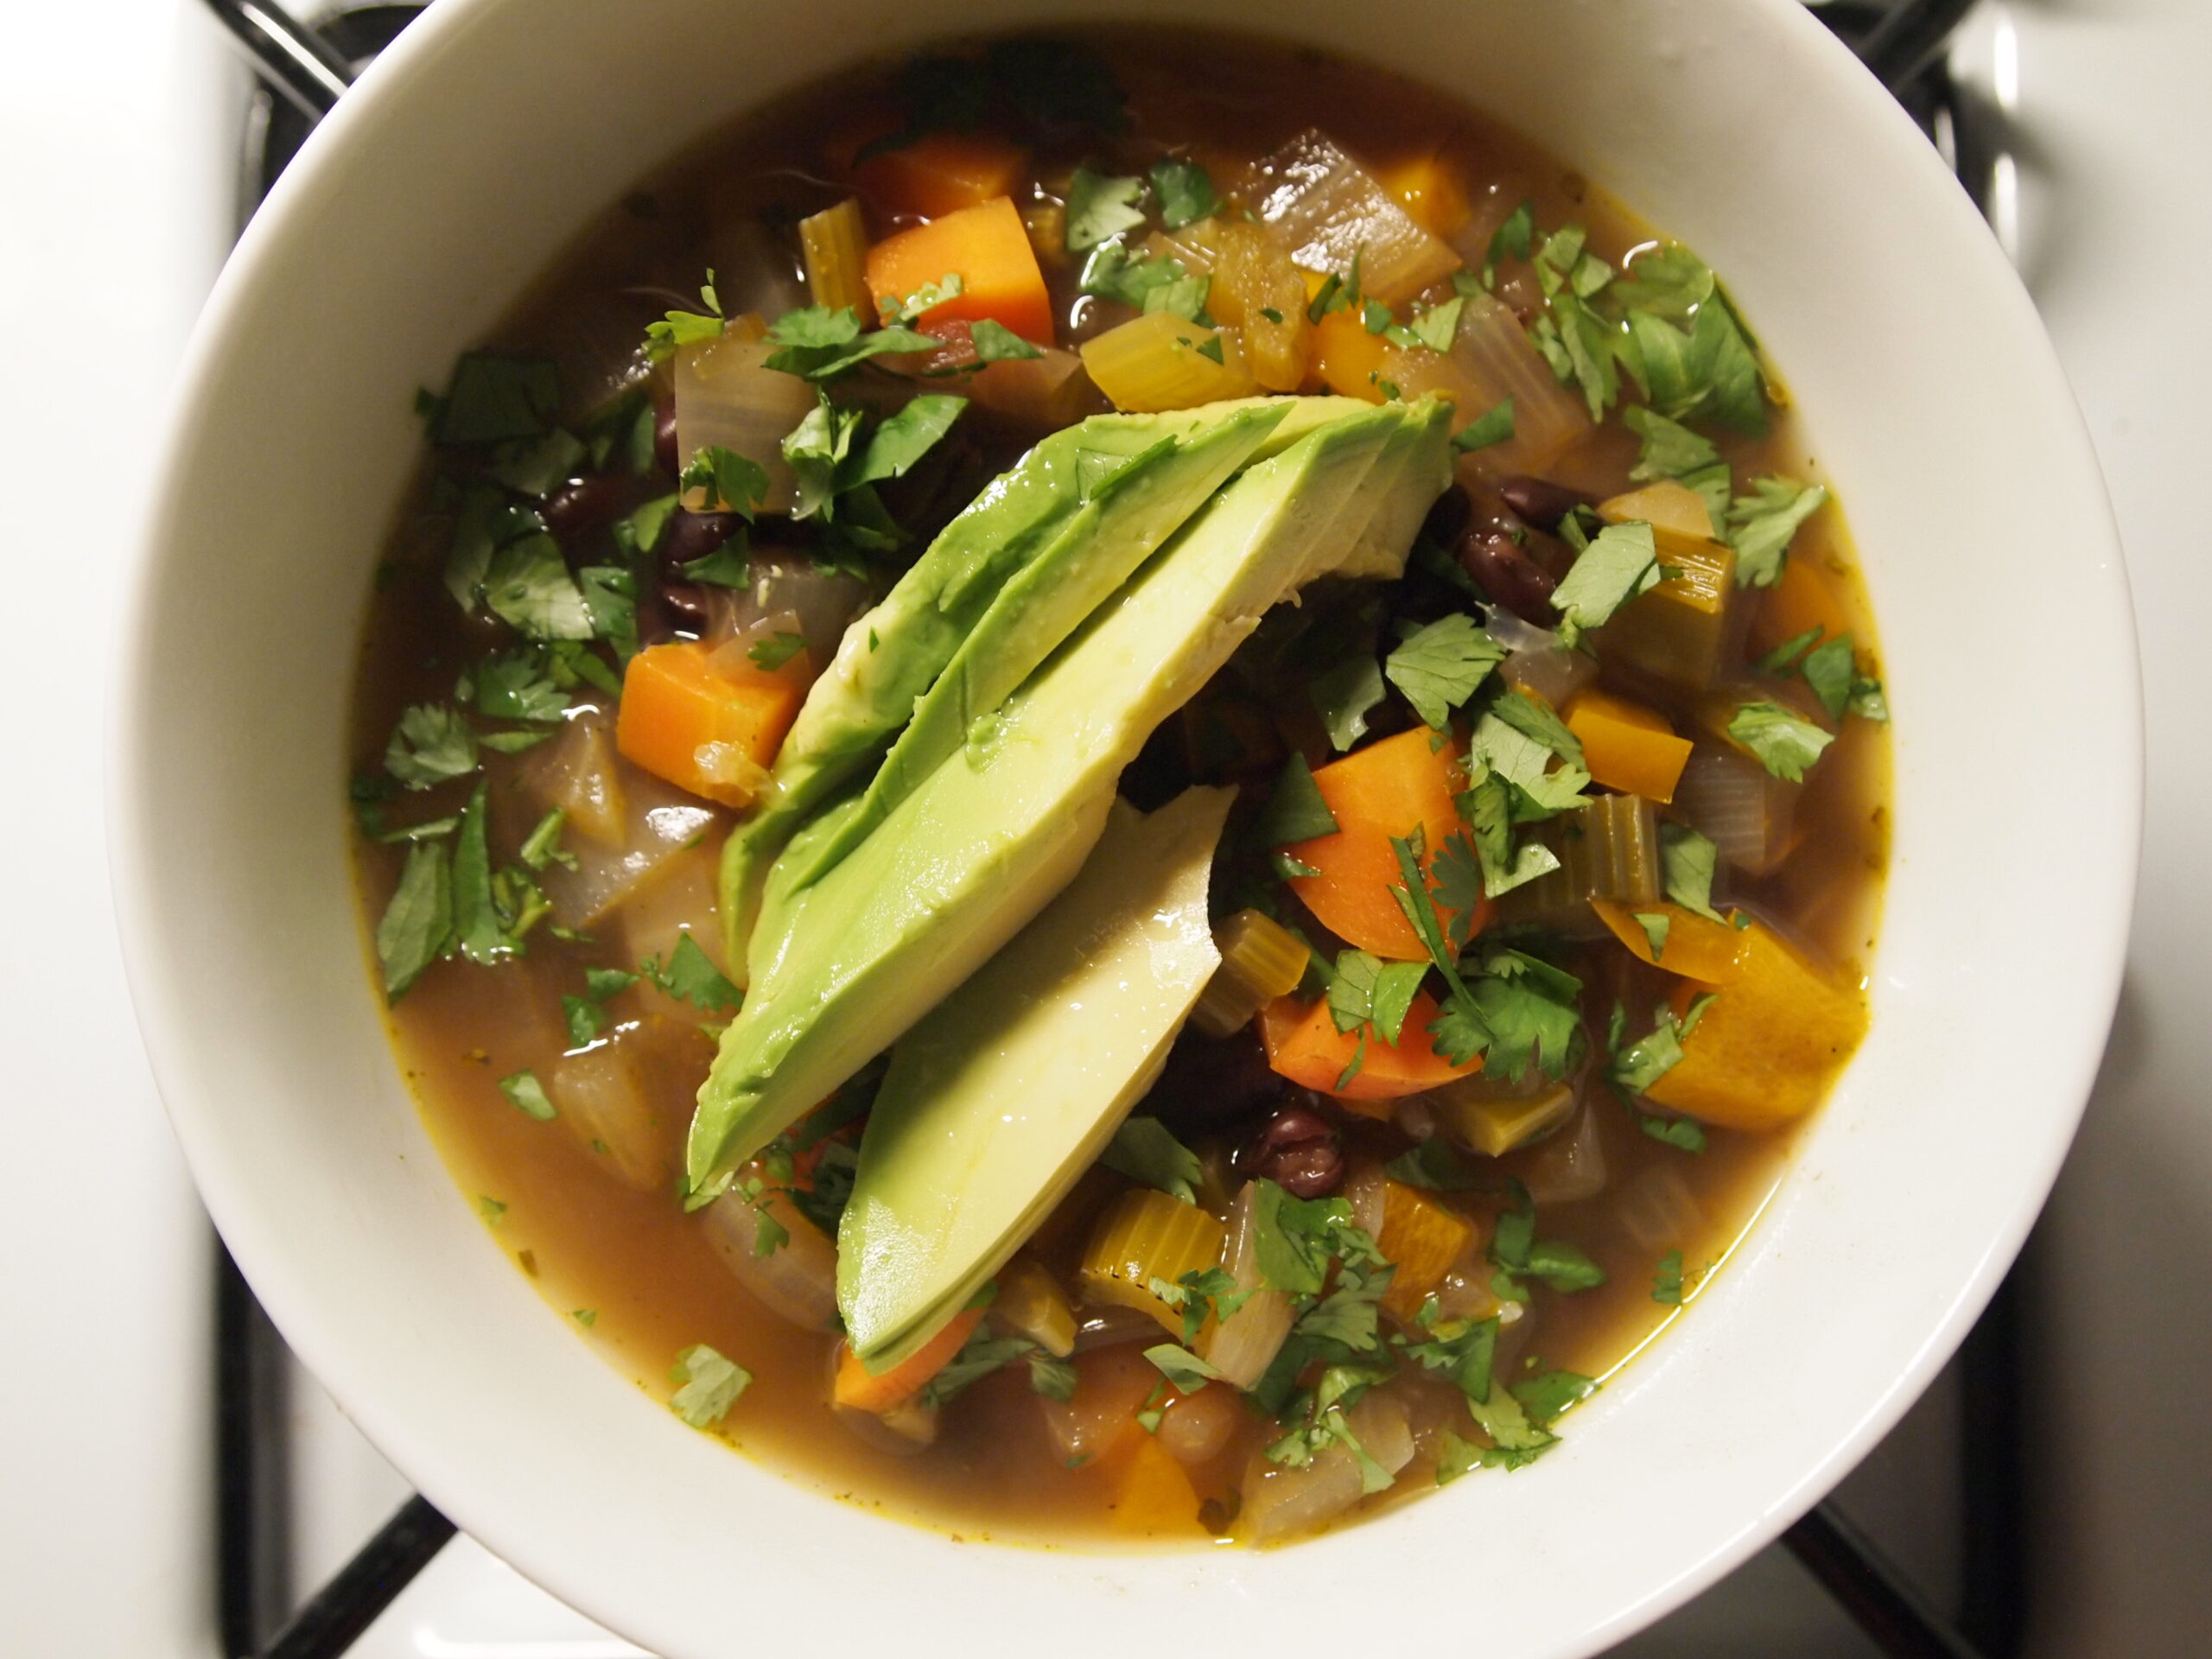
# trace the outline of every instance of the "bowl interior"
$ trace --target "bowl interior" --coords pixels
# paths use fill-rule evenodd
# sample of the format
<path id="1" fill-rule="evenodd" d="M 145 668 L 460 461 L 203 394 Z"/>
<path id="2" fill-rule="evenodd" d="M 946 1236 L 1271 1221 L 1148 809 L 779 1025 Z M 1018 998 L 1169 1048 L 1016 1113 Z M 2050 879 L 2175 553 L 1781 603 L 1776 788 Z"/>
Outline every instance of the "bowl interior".
<path id="1" fill-rule="evenodd" d="M 1532 1472 L 1484 1476 L 1357 1529 L 1286 1551 L 1111 1555 L 986 1548 L 883 1522 L 772 1475 L 688 1431 L 589 1352 L 515 1273 L 448 1179 L 392 1061 L 367 975 L 348 872 L 342 731 L 370 571 L 419 441 L 410 406 L 601 202 L 732 112 L 869 50 L 1061 19 L 1177 21 L 1169 0 L 982 0 L 959 10 L 827 0 L 794 12 L 701 0 L 442 0 L 346 99 L 257 219 L 210 305 L 188 372 L 143 569 L 117 739 L 116 874 L 142 1023 L 185 1148 L 219 1225 L 288 1338 L 378 1444 L 460 1523 L 535 1579 L 658 1653 L 689 1656 L 821 1633 L 934 1654 L 971 1649 L 979 1616 L 1070 1650 L 1109 1650 L 1182 1613 L 1238 1620 L 1240 1646 L 1349 1637 L 1372 1624 L 1363 1586 L 1476 1568 L 1490 1649 L 1527 1656 L 1592 1652 L 1699 1588 L 1780 1529 L 1888 1426 L 1943 1359 L 2016 1249 L 2070 1135 L 2110 1015 L 2133 874 L 2139 749 L 2132 636 L 2116 542 L 2074 408 L 2024 296 L 1933 152 L 1793 0 L 1388 0 L 1357 9 L 1301 0 L 1214 7 L 1207 21 L 1310 41 L 1459 90 L 1607 185 L 1720 270 L 1789 382 L 1850 516 L 1882 627 L 1896 736 L 1895 851 L 1868 1041 L 1747 1250 L 1667 1340 L 1579 1416 L 1566 1446 Z M 2028 826 L 2056 756 L 2073 773 L 2063 861 Z M 2044 640 L 2056 598 L 2075 673 L 2052 697 Z"/>

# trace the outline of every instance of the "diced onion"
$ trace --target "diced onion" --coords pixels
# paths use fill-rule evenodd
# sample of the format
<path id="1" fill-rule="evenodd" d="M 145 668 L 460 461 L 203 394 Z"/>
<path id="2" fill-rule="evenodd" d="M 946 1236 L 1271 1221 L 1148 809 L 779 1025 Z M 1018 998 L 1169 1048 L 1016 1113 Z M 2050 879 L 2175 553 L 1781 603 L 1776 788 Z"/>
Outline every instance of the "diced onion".
<path id="1" fill-rule="evenodd" d="M 1630 1184 L 1619 1200 L 1618 1213 L 1623 1225 L 1642 1250 L 1653 1255 L 1692 1241 L 1703 1225 L 1706 1215 L 1686 1181 L 1671 1164 L 1662 1162 L 1649 1166 Z"/>
<path id="2" fill-rule="evenodd" d="M 1424 348 L 1395 348 L 1388 355 L 1379 377 L 1395 384 L 1408 400 L 1433 391 L 1455 400 L 1455 430 L 1478 419 L 1509 397 L 1512 399 L 1515 427 L 1511 439 L 1471 452 L 1462 464 L 1484 474 L 1544 473 L 1567 448 L 1592 430 L 1587 410 L 1579 393 L 1562 385 L 1529 340 L 1516 315 L 1493 296 L 1478 294 L 1466 299 L 1449 353 L 1440 354 Z"/>
<path id="3" fill-rule="evenodd" d="M 1604 1189 L 1608 1177 L 1597 1111 L 1586 1103 L 1572 1128 L 1550 1138 L 1528 1154 L 1518 1173 L 1533 1201 L 1539 1205 L 1569 1203 L 1592 1197 Z"/>
<path id="4" fill-rule="evenodd" d="M 1672 804 L 1674 813 L 1713 842 L 1721 858 L 1732 867 L 1751 875 L 1764 874 L 1778 865 L 1792 847 L 1796 802 L 1803 786 L 1776 778 L 1757 761 L 1719 744 L 1697 742 L 1677 784 Z"/>
<path id="5" fill-rule="evenodd" d="M 836 1322 L 836 1249 L 830 1240 L 779 1192 L 770 1192 L 755 1204 L 734 1190 L 712 1201 L 702 1212 L 702 1219 L 720 1255 L 741 1285 L 772 1312 L 790 1323 L 812 1332 L 832 1329 Z M 762 1211 L 787 1230 L 789 1237 L 765 1255 L 758 1251 Z M 739 1181 L 765 1178 L 757 1162 L 741 1169 Z"/>
<path id="6" fill-rule="evenodd" d="M 1510 652 L 1498 667 L 1501 677 L 1518 690 L 1537 695 L 1555 709 L 1564 705 L 1575 693 L 1595 683 L 1599 671 L 1595 658 L 1554 644 L 1544 649 Z"/>
<path id="7" fill-rule="evenodd" d="M 880 1414 L 843 1407 L 833 1408 L 839 1423 L 873 1448 L 896 1456 L 912 1456 L 930 1447 L 937 1437 L 940 1414 L 938 1408 L 923 1404 L 918 1398 L 911 1395 Z"/>
<path id="8" fill-rule="evenodd" d="M 1047 346 L 1034 358 L 1004 359 L 983 365 L 970 377 L 957 384 L 957 388 L 981 406 L 1008 419 L 1041 430 L 1056 429 L 1104 410 L 1106 401 L 1091 381 L 1078 354 Z"/>
<path id="9" fill-rule="evenodd" d="M 1349 276 L 1357 257 L 1363 294 L 1395 308 L 1458 269 L 1462 262 L 1450 245 L 1422 228 L 1368 171 L 1319 131 L 1308 130 L 1253 167 L 1238 190 L 1290 250 L 1294 263 L 1307 269 Z"/>
<path id="10" fill-rule="evenodd" d="M 620 835 L 610 841 L 597 835 L 568 838 L 563 849 L 576 860 L 573 869 L 554 862 L 537 876 L 557 923 L 582 930 L 597 924 L 661 873 L 677 856 L 728 815 L 624 760 L 607 746 L 602 766 L 589 735 L 577 741 L 607 782 L 586 789 L 575 780 L 586 775 L 577 757 L 561 753 L 571 741 L 565 731 L 562 738 L 529 754 L 550 752 L 539 769 L 525 765 L 522 787 L 523 798 L 556 806 L 602 787 L 608 799 L 620 803 Z M 569 722 L 571 728 L 607 716 L 593 709 Z"/>
<path id="11" fill-rule="evenodd" d="M 1247 1183 L 1231 1206 L 1224 1263 L 1237 1290 L 1252 1293 L 1234 1313 L 1202 1335 L 1202 1354 L 1226 1382 L 1242 1389 L 1255 1386 L 1274 1359 L 1288 1333 L 1293 1317 L 1288 1299 L 1280 1292 L 1265 1288 L 1258 1269 L 1255 1222 L 1255 1185 Z"/>
<path id="12" fill-rule="evenodd" d="M 763 222 L 757 212 L 733 204 L 718 210 L 706 240 L 704 264 L 713 270 L 717 297 L 725 315 L 736 319 L 749 314 L 772 319 L 807 304 L 810 296 L 799 260 L 780 235 Z M 873 321 L 871 314 L 862 309 L 863 324 Z"/>
<path id="13" fill-rule="evenodd" d="M 763 366 L 779 348 L 757 335 L 758 319 L 749 319 L 755 326 L 749 331 L 734 321 L 721 336 L 680 347 L 675 359 L 675 391 L 678 453 L 686 465 L 701 449 L 723 448 L 764 467 L 770 482 L 761 506 L 771 512 L 785 512 L 796 497 L 796 479 L 781 450 L 782 441 L 816 405 L 816 393 L 803 378 Z M 685 505 L 696 510 L 708 505 L 703 491 L 696 487 L 686 493 Z"/>
<path id="14" fill-rule="evenodd" d="M 1274 1541 L 1312 1532 L 1350 1510 L 1363 1496 L 1360 1465 L 1346 1447 L 1332 1444 L 1302 1467 L 1292 1468 L 1256 1457 L 1247 1473 L 1238 1523 L 1239 1536 L 1254 1544 Z M 1345 1412 L 1346 1423 L 1368 1454 L 1394 1476 L 1413 1459 L 1414 1442 L 1402 1405 L 1386 1395 L 1370 1394 Z"/>
<path id="15" fill-rule="evenodd" d="M 668 1102 L 655 1100 L 649 1090 L 626 1031 L 556 1061 L 545 1076 L 545 1088 L 563 1122 L 588 1146 L 601 1152 L 607 1166 L 625 1185 L 642 1192 L 664 1186 L 671 1175 Z"/>
<path id="16" fill-rule="evenodd" d="M 604 849 L 620 849 L 629 832 L 627 803 L 614 744 L 613 719 L 595 706 L 572 713 L 554 741 L 526 751 L 518 772 L 520 797 L 539 814 L 557 810 L 565 815 L 565 829 Z"/>

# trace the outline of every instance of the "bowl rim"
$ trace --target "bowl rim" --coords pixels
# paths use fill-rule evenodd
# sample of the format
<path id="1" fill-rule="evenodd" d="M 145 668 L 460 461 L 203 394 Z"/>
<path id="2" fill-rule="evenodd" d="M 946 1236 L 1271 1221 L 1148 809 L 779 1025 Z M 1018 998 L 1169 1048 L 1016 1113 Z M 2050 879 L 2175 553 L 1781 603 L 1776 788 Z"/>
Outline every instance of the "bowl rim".
<path id="1" fill-rule="evenodd" d="M 242 236 L 194 331 L 181 373 L 143 535 L 128 573 L 119 690 L 110 707 L 110 866 L 132 1000 L 168 1113 L 209 1211 L 288 1339 L 317 1374 L 330 1378 L 346 1408 L 437 1505 L 542 1583 L 567 1584 L 564 1563 L 471 1482 L 451 1448 L 383 1402 L 363 1376 L 344 1315 L 314 1294 L 313 1275 L 285 1259 L 284 1239 L 261 1213 L 245 1172 L 229 1157 L 215 1111 L 176 1085 L 188 996 L 157 963 L 163 924 L 153 899 L 164 849 L 161 803 L 147 793 L 149 749 L 159 743 L 162 687 L 151 677 L 152 642 L 164 622 L 153 607 L 156 576 L 170 555 L 166 526 L 191 484 L 183 474 L 189 413 L 206 399 L 238 331 L 251 326 L 264 267 L 331 191 L 337 161 L 375 137 L 381 124 L 404 118 L 415 67 L 461 47 L 468 30 L 519 0 L 445 0 L 417 19 L 319 126 Z M 2050 1191 L 2088 1094 L 2119 989 L 2140 832 L 2144 767 L 2140 680 L 2117 531 L 2107 505 L 2094 557 L 2116 585 L 2103 596 L 2121 623 L 2107 666 L 2126 677 L 2109 690 L 2126 715 L 2110 756 L 2113 835 L 2096 877 L 2115 918 L 2099 950 L 2074 963 L 2088 1039 L 2055 1069 L 2055 1090 L 2075 1103 L 2060 1133 L 2057 1123 L 1972 1274 L 1956 1287 L 1945 1313 L 1928 1327 L 1914 1362 L 1758 1515 L 1704 1551 L 1696 1566 L 1585 1626 L 1550 1653 L 1591 1652 L 1666 1613 L 1731 1571 L 1809 1507 L 1892 1427 L 1941 1368 L 2003 1278 Z M 1772 31 L 1775 45 L 1866 116 L 1865 138 L 1885 169 L 1953 195 L 1955 214 L 1972 216 L 1962 192 L 1878 86 L 1796 0 L 1732 0 L 1741 16 Z M 1993 241 L 1986 238 L 1967 280 L 1979 297 L 2012 310 L 2012 332 L 2044 389 L 2052 415 L 2063 406 L 2082 466 L 2097 476 L 2087 432 L 2030 302 Z"/>

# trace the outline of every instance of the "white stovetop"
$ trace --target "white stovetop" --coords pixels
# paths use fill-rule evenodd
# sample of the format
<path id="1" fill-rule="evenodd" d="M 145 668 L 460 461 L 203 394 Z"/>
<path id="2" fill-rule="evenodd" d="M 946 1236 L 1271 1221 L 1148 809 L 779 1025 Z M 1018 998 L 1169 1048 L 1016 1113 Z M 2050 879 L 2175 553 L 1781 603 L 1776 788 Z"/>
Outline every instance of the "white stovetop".
<path id="1" fill-rule="evenodd" d="M 114 939 L 102 848 L 100 755 L 112 619 L 145 472 L 184 333 L 228 242 L 240 81 L 194 0 L 10 1 L 0 67 L 0 584 L 18 710 L 0 734 L 0 860 L 12 901 L 0 943 L 0 1654 L 40 1659 L 200 1659 L 214 1653 L 206 1338 L 210 1285 L 202 1224 L 141 1058 Z M 2200 0 L 2020 0 L 1986 7 L 1976 40 L 2018 107 L 2022 264 L 2082 397 L 2119 507 L 2144 637 L 2151 763 L 2143 895 L 2118 1027 L 2095 1103 L 2037 1243 L 2031 1456 L 2039 1530 L 2034 1653 L 2062 1659 L 2156 1659 L 2212 1650 L 2212 1434 L 2199 1403 L 2212 1363 L 2212 1160 L 2202 1037 L 2212 1001 L 2212 724 L 2202 714 L 2212 570 L 2195 488 L 2211 435 L 2212 315 L 2195 293 L 2212 262 L 2212 8 Z M 496 1652 L 561 1659 L 629 1654 L 458 1545 L 373 1633 L 362 1657 Z M 328 1421 L 306 1443 L 309 1558 L 342 1556 L 349 1518 L 381 1514 L 398 1488 Z M 1632 1645 L 1648 1656 L 1761 1652 L 1708 1605 Z M 1718 1593 L 1746 1608 L 1806 1599 L 1787 1565 L 1770 1555 Z M 2053 696 L 2065 696 L 2066 595 L 2050 596 Z M 2053 880 L 2064 879 L 2065 766 L 2052 767 Z M 1835 1631 L 1795 1643 L 1802 1659 L 1866 1651 Z M 526 1640 L 481 1646 L 468 1637 L 505 1628 Z"/>

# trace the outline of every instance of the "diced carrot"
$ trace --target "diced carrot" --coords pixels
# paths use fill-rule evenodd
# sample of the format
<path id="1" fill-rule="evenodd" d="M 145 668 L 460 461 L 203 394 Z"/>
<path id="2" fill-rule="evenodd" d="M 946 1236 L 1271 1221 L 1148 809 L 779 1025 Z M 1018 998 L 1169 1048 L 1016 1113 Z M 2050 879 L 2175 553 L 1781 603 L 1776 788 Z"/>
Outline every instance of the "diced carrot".
<path id="1" fill-rule="evenodd" d="M 1150 1434 L 1139 1433 L 1130 1452 L 1118 1462 L 1115 1492 L 1109 1502 L 1109 1519 L 1116 1531 L 1147 1535 L 1191 1533 L 1200 1529 L 1197 1514 L 1201 1503 L 1185 1469 Z"/>
<path id="2" fill-rule="evenodd" d="M 1457 170 L 1439 153 L 1413 156 L 1376 170 L 1376 180 L 1425 230 L 1447 241 L 1465 226 L 1472 212 Z"/>
<path id="3" fill-rule="evenodd" d="M 1389 890 L 1403 882 L 1392 841 L 1421 831 L 1427 851 L 1423 868 L 1428 869 L 1448 839 L 1462 831 L 1454 798 L 1466 783 L 1458 747 L 1448 741 L 1439 746 L 1427 728 L 1418 728 L 1375 743 L 1314 771 L 1313 780 L 1340 827 L 1335 834 L 1294 844 L 1285 853 L 1317 874 L 1291 878 L 1289 886 L 1324 925 L 1353 945 L 1388 958 L 1420 961 L 1428 954 Z M 1487 923 L 1494 906 L 1486 898 L 1478 905 L 1467 931 L 1470 938 Z"/>
<path id="4" fill-rule="evenodd" d="M 1745 947 L 1745 931 L 1667 902 L 1632 907 L 1610 899 L 1590 899 L 1592 909 L 1625 947 L 1642 961 L 1709 988 L 1732 983 L 1741 976 Z M 1655 954 L 1646 929 L 1636 919 L 1638 914 L 1663 916 L 1668 923 L 1662 949 Z"/>
<path id="5" fill-rule="evenodd" d="M 1376 1243 L 1383 1255 L 1396 1268 L 1381 1306 L 1402 1321 L 1412 1321 L 1425 1299 L 1442 1282 L 1444 1276 L 1472 1241 L 1476 1230 L 1473 1222 L 1413 1187 L 1388 1179 L 1383 1183 L 1382 1219 Z"/>
<path id="6" fill-rule="evenodd" d="M 1744 931 L 1745 948 L 1739 976 L 1718 991 L 1683 1043 L 1683 1058 L 1645 1090 L 1651 1101 L 1717 1125 L 1748 1130 L 1770 1130 L 1798 1117 L 1820 1103 L 1865 1034 L 1869 1016 L 1861 994 L 1820 969 L 1763 925 L 1755 922 Z M 1672 999 L 1679 1017 L 1707 987 L 1684 981 Z"/>
<path id="7" fill-rule="evenodd" d="M 1035 343 L 1051 345 L 1054 334 L 1050 297 L 1026 227 L 1011 199 L 1001 196 L 951 213 L 874 244 L 868 254 L 868 283 L 880 306 L 898 302 L 954 274 L 962 279 L 962 292 L 925 312 L 918 325 L 925 329 L 931 320 L 992 320 Z"/>
<path id="8" fill-rule="evenodd" d="M 1360 1071 L 1339 1090 L 1338 1081 L 1359 1049 L 1359 1034 L 1338 1032 L 1325 999 L 1307 1005 L 1292 997 L 1280 998 L 1260 1011 L 1261 1034 L 1271 1069 L 1302 1085 L 1332 1096 L 1349 1109 L 1381 1119 L 1390 1116 L 1389 1101 L 1480 1071 L 1480 1058 L 1456 1067 L 1437 1052 L 1427 1028 L 1440 1013 L 1434 1000 L 1423 991 L 1414 996 L 1396 1046 L 1383 1044 L 1369 1033 Z"/>
<path id="9" fill-rule="evenodd" d="M 1833 638 L 1849 630 L 1843 607 L 1832 580 L 1814 558 L 1797 555 L 1788 559 L 1778 579 L 1759 599 L 1751 626 L 1751 650 L 1762 655 L 1816 628 L 1823 638 Z"/>
<path id="10" fill-rule="evenodd" d="M 749 804 L 805 695 L 811 674 L 803 650 L 775 671 L 757 669 L 741 660 L 730 667 L 704 642 L 678 641 L 647 648 L 632 658 L 626 672 L 615 732 L 620 753 L 657 776 L 710 800 L 741 808 Z"/>
<path id="11" fill-rule="evenodd" d="M 964 1310 L 914 1353 L 881 1373 L 871 1374 L 849 1346 L 840 1345 L 834 1389 L 834 1403 L 851 1409 L 880 1414 L 910 1398 L 954 1358 L 984 1316 L 982 1307 Z"/>
<path id="12" fill-rule="evenodd" d="M 1669 803 L 1693 747 L 1691 741 L 1676 736 L 1665 716 L 1645 706 L 1591 687 L 1579 693 L 1566 705 L 1565 721 L 1583 745 L 1586 766 L 1594 781 L 1611 789 L 1643 796 L 1656 802 Z"/>
<path id="13" fill-rule="evenodd" d="M 1382 386 L 1382 371 L 1391 348 L 1386 338 L 1369 332 L 1358 310 L 1349 307 L 1325 314 L 1310 332 L 1313 372 L 1331 391 L 1381 404 L 1389 398 Z"/>
<path id="14" fill-rule="evenodd" d="M 990 134 L 938 132 L 868 158 L 855 169 L 855 181 L 888 213 L 932 219 L 1001 197 L 1009 197 L 1027 168 L 1027 151 L 1007 140 Z"/>

